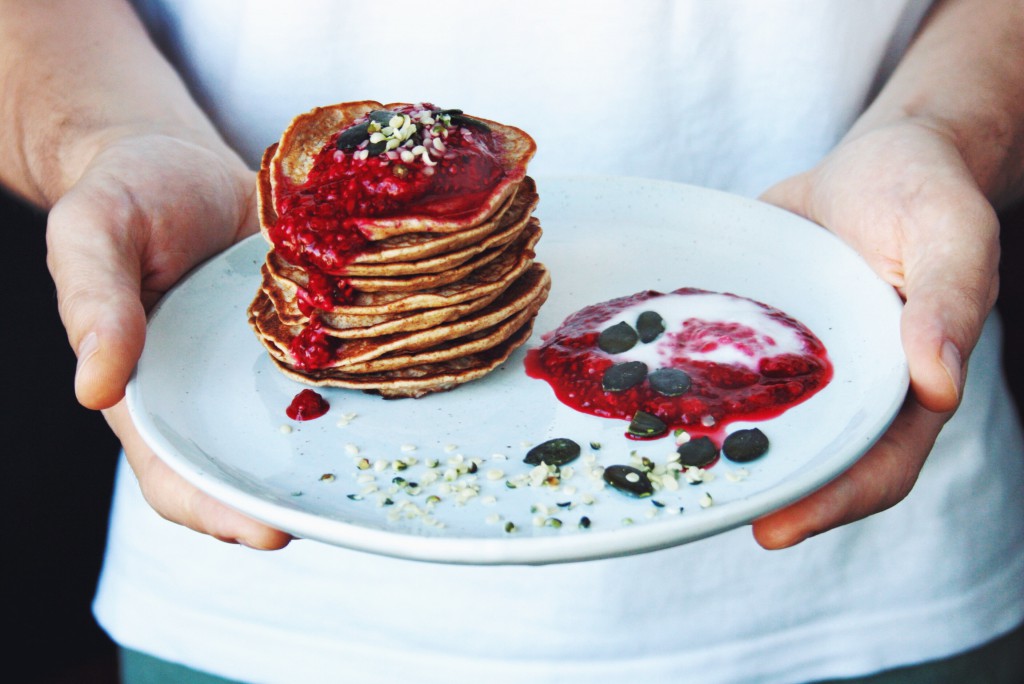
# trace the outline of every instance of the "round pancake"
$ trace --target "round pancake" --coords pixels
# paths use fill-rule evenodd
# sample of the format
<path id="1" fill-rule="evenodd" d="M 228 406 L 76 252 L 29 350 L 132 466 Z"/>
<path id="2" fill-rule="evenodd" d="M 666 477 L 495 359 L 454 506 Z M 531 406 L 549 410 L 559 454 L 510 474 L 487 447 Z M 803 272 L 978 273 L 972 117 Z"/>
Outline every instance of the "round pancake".
<path id="1" fill-rule="evenodd" d="M 455 339 L 417 352 L 389 354 L 367 362 L 346 366 L 343 372 L 355 374 L 373 373 L 389 371 L 407 367 L 453 360 L 501 344 L 534 317 L 547 296 L 547 291 L 527 307 L 515 315 L 496 325 L 476 333 Z"/>
<path id="2" fill-rule="evenodd" d="M 394 352 L 409 352 L 418 351 L 492 327 L 536 303 L 538 307 L 546 298 L 550 285 L 550 277 L 546 268 L 539 264 L 533 264 L 530 269 L 510 286 L 488 306 L 463 318 L 424 330 L 399 333 L 371 338 L 344 340 L 331 367 L 343 370 L 348 366 L 366 362 Z M 293 338 L 303 330 L 303 326 L 289 326 L 279 320 L 269 297 L 261 290 L 249 308 L 250 322 L 260 337 L 280 350 L 288 350 Z M 292 362 L 289 352 L 287 361 Z"/>
<path id="3" fill-rule="evenodd" d="M 495 292 L 489 295 L 450 306 L 423 310 L 409 313 L 390 316 L 384 315 L 360 317 L 351 316 L 343 317 L 331 317 L 330 323 L 322 317 L 321 321 L 324 333 L 340 339 L 348 339 L 360 337 L 375 337 L 390 334 L 427 329 L 465 316 L 487 306 L 495 300 L 501 293 Z"/>
<path id="4" fill-rule="evenodd" d="M 452 233 L 478 225 L 496 212 L 512 195 L 525 176 L 526 166 L 536 151 L 536 144 L 530 136 L 518 128 L 474 116 L 471 117 L 487 125 L 499 146 L 498 160 L 504 175 L 483 201 L 473 208 L 456 214 L 441 201 L 432 204 L 427 212 L 423 207 L 410 210 L 417 213 L 386 217 L 350 217 L 350 222 L 369 239 L 375 241 L 415 232 Z M 383 104 L 371 101 L 361 101 L 316 108 L 295 118 L 283 134 L 275 151 L 269 160 L 269 178 L 275 207 L 277 197 L 305 183 L 317 154 L 329 142 L 333 135 L 374 110 L 386 110 L 401 106 L 406 103 Z"/>
<path id="5" fill-rule="evenodd" d="M 459 385 L 485 376 L 507 360 L 512 353 L 530 338 L 534 318 L 530 318 L 525 325 L 499 345 L 448 361 L 444 361 L 377 373 L 359 375 L 330 370 L 307 373 L 299 372 L 271 357 L 279 369 L 287 376 L 302 383 L 311 385 L 361 390 L 388 398 L 418 398 L 433 393 L 451 390 Z"/>
<path id="6" fill-rule="evenodd" d="M 519 185 L 514 194 L 494 215 L 480 224 L 453 233 L 410 233 L 369 243 L 362 252 L 355 256 L 348 268 L 349 273 L 360 274 L 356 266 L 366 264 L 385 264 L 413 262 L 448 253 L 489 240 L 488 246 L 493 246 L 507 240 L 492 237 L 496 233 L 500 233 L 510 239 L 521 229 L 536 207 L 539 199 L 535 181 L 527 176 Z M 278 220 L 271 196 L 267 161 L 277 146 L 276 142 L 264 154 L 264 161 L 258 174 L 258 204 L 261 232 L 268 244 L 273 244 L 267 229 Z M 418 272 L 428 272 L 427 264 L 420 264 Z"/>
<path id="7" fill-rule="evenodd" d="M 492 295 L 496 296 L 531 266 L 534 256 L 528 252 L 515 252 L 507 250 L 502 255 L 455 283 L 411 293 L 405 292 L 354 293 L 353 301 L 349 304 L 318 313 L 322 321 L 330 327 L 343 328 L 350 324 L 349 318 L 362 319 L 372 316 L 390 317 L 398 314 L 426 309 L 446 307 Z M 309 320 L 297 305 L 298 286 L 285 278 L 275 279 L 266 262 L 262 269 L 264 291 L 272 299 L 279 318 L 288 325 L 301 325 Z"/>
<path id="8" fill-rule="evenodd" d="M 413 276 L 379 277 L 344 277 L 345 282 L 355 290 L 362 292 L 409 292 L 433 289 L 459 281 L 494 260 L 499 258 L 507 251 L 514 254 L 527 253 L 533 258 L 533 249 L 541 236 L 540 224 L 535 218 L 531 217 L 524 229 L 511 244 L 502 245 L 486 250 L 465 262 L 441 272 Z M 302 268 L 289 263 L 272 250 L 268 252 L 267 263 L 270 272 L 276 280 L 286 279 L 299 287 L 306 287 L 309 281 L 307 272 Z"/>
<path id="9" fill-rule="evenodd" d="M 497 221 L 490 220 L 462 231 L 450 233 L 411 233 L 370 243 L 365 251 L 353 260 L 353 264 L 364 264 L 414 261 L 457 250 L 465 246 L 476 243 L 495 231 L 501 231 L 512 225 L 524 223 L 536 208 L 539 198 L 534 180 L 527 175 L 518 187 L 507 210 L 499 210 L 500 214 Z"/>
<path id="10" fill-rule="evenodd" d="M 351 263 L 346 267 L 344 275 L 354 277 L 393 277 L 434 273 L 449 270 L 488 250 L 507 244 L 523 232 L 532 217 L 528 213 L 512 217 L 509 221 L 502 220 L 497 230 L 492 231 L 474 243 L 464 246 L 459 249 L 414 261 L 377 263 Z"/>

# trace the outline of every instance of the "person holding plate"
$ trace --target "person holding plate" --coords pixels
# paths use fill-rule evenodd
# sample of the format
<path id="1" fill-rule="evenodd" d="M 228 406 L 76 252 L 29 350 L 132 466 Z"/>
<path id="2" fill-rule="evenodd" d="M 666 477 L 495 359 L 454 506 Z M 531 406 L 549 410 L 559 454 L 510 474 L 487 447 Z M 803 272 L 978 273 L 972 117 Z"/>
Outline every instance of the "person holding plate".
<path id="1" fill-rule="evenodd" d="M 808 2 L 511 3 L 214 3 L 162 0 L 25 3 L 0 3 L 0 46 L 5 91 L 2 183 L 49 212 L 47 236 L 60 313 L 80 362 L 74 384 L 83 405 L 103 410 L 126 450 L 112 512 L 110 546 L 94 609 L 100 622 L 124 650 L 124 681 L 528 681 L 804 682 L 830 679 L 964 681 L 961 668 L 989 667 L 992 681 L 1020 681 L 1024 566 L 1024 448 L 1014 408 L 1001 377 L 998 320 L 989 314 L 997 293 L 998 223 L 995 210 L 1021 199 L 1024 167 L 1024 7 L 1011 0 Z M 145 342 L 146 311 L 192 267 L 257 230 L 253 166 L 294 114 L 327 103 L 369 98 L 388 101 L 433 101 L 516 123 L 539 142 L 533 174 L 600 173 L 681 181 L 762 198 L 820 223 L 849 243 L 906 300 L 901 326 L 912 391 L 892 427 L 860 462 L 823 489 L 744 528 L 681 547 L 626 558 L 546 567 L 460 567 L 399 561 L 303 541 L 249 519 L 188 485 L 155 456 L 135 431 L 121 397 Z"/>

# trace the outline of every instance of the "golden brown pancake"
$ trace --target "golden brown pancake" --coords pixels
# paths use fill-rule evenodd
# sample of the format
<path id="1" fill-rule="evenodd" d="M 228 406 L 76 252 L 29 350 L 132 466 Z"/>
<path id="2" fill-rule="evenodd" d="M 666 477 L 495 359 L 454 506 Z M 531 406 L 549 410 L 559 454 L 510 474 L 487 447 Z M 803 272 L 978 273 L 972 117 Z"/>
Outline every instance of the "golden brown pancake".
<path id="1" fill-rule="evenodd" d="M 538 308 L 545 299 L 550 288 L 550 278 L 546 269 L 541 264 L 536 264 L 490 304 L 482 309 L 455 321 L 450 321 L 426 330 L 409 331 L 367 338 L 356 338 L 343 340 L 335 358 L 327 367 L 343 370 L 348 366 L 369 361 L 394 352 L 418 351 L 492 327 L 534 304 Z M 275 349 L 285 354 L 289 365 L 295 364 L 289 350 L 293 339 L 301 333 L 303 326 L 290 326 L 283 324 L 277 316 L 271 300 L 260 290 L 250 307 L 250 322 L 266 346 L 269 342 Z"/>
<path id="2" fill-rule="evenodd" d="M 519 347 L 529 339 L 535 318 L 531 318 L 525 325 L 499 345 L 451 360 L 371 374 L 353 374 L 331 370 L 299 372 L 273 359 L 280 370 L 286 375 L 305 384 L 361 390 L 388 398 L 418 398 L 431 393 L 451 390 L 461 384 L 484 377 L 505 361 Z"/>
<path id="3" fill-rule="evenodd" d="M 452 214 L 439 205 L 428 214 L 420 213 L 383 217 L 353 217 L 354 223 L 369 240 L 377 241 L 409 233 L 424 232 L 447 233 L 456 232 L 479 224 L 494 213 L 513 193 L 525 176 L 527 164 L 536 152 L 536 145 L 532 138 L 518 128 L 474 116 L 473 118 L 489 127 L 494 138 L 500 144 L 498 159 L 504 175 L 481 203 L 465 213 Z M 269 162 L 269 176 L 273 197 L 278 197 L 282 193 L 305 183 L 317 155 L 338 131 L 347 128 L 373 110 L 391 110 L 406 103 L 381 104 L 373 101 L 361 101 L 316 108 L 295 118 L 285 131 Z"/>

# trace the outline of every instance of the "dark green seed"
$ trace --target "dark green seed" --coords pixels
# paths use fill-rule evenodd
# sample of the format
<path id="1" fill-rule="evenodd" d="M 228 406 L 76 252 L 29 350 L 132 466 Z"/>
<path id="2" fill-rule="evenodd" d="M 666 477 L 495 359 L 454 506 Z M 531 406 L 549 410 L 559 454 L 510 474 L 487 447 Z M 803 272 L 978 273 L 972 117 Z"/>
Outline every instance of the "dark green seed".
<path id="1" fill-rule="evenodd" d="M 454 115 L 463 114 L 463 110 L 456 108 L 451 108 L 449 109 L 445 109 L 434 111 L 432 114 L 435 119 L 438 115 Z"/>
<path id="2" fill-rule="evenodd" d="M 689 375 L 681 370 L 673 368 L 659 368 L 651 373 L 648 377 L 649 384 L 655 391 L 665 396 L 673 397 L 682 395 L 690 389 L 691 383 L 691 379 Z"/>
<path id="3" fill-rule="evenodd" d="M 388 126 L 391 119 L 398 113 L 386 110 L 375 110 L 370 112 L 369 117 L 370 121 L 379 123 L 383 126 Z"/>
<path id="4" fill-rule="evenodd" d="M 627 429 L 627 434 L 634 437 L 644 439 L 649 439 L 658 437 L 666 433 L 668 429 L 667 425 L 660 419 L 656 416 L 642 410 L 638 410 L 634 415 Z"/>
<path id="5" fill-rule="evenodd" d="M 757 459 L 769 449 L 769 441 L 766 435 L 758 428 L 735 431 L 724 440 L 722 452 L 731 461 L 743 463 Z"/>
<path id="6" fill-rule="evenodd" d="M 665 504 L 657 500 L 652 499 L 651 503 L 657 508 L 664 508 Z"/>
<path id="7" fill-rule="evenodd" d="M 532 465 L 539 465 L 543 463 L 549 465 L 560 466 L 570 462 L 579 457 L 581 450 L 580 445 L 570 439 L 564 438 L 555 438 L 538 445 L 529 450 L 523 462 Z"/>
<path id="8" fill-rule="evenodd" d="M 579 527 L 582 529 L 588 529 L 591 525 L 591 520 L 586 516 L 581 516 L 579 523 Z"/>
<path id="9" fill-rule="evenodd" d="M 624 321 L 607 328 L 600 333 L 597 344 L 600 349 L 610 354 L 617 354 L 627 351 L 636 345 L 639 338 L 638 334 L 634 328 Z"/>
<path id="10" fill-rule="evenodd" d="M 657 312 L 651 311 L 646 311 L 641 313 L 637 320 L 637 329 L 640 341 L 648 343 L 654 340 L 664 332 L 666 328 L 664 319 Z"/>
<path id="11" fill-rule="evenodd" d="M 341 133 L 336 140 L 336 145 L 337 149 L 345 151 L 354 149 L 361 143 L 369 138 L 369 121 L 364 123 L 350 127 Z"/>
<path id="12" fill-rule="evenodd" d="M 375 156 L 384 153 L 386 150 L 386 141 L 382 141 L 375 143 L 370 143 L 366 149 L 369 156 Z"/>
<path id="13" fill-rule="evenodd" d="M 613 365 L 607 368 L 602 377 L 602 387 L 605 392 L 617 392 L 627 390 L 641 383 L 647 375 L 647 365 L 640 361 L 632 361 Z"/>
<path id="14" fill-rule="evenodd" d="M 605 482 L 614 488 L 626 494 L 640 498 L 653 495 L 653 486 L 646 474 L 635 468 L 623 465 L 611 465 L 604 470 L 603 478 Z"/>
<path id="15" fill-rule="evenodd" d="M 692 467 L 702 468 L 714 462 L 718 455 L 718 449 L 713 442 L 706 436 L 691 440 L 681 445 L 676 449 L 680 457 L 679 461 L 681 465 Z"/>
<path id="16" fill-rule="evenodd" d="M 479 120 L 460 113 L 456 114 L 452 113 L 450 117 L 451 124 L 472 128 L 485 132 L 489 132 L 491 127 Z"/>

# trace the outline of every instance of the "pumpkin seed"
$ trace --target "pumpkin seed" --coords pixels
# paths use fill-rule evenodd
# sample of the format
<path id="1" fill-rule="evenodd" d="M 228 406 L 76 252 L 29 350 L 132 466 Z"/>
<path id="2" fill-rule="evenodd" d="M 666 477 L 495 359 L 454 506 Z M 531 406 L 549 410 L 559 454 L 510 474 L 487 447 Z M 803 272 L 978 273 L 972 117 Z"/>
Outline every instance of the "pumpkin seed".
<path id="1" fill-rule="evenodd" d="M 618 392 L 627 390 L 641 383 L 647 375 L 647 365 L 640 361 L 632 361 L 613 365 L 606 369 L 602 377 L 602 387 L 605 392 Z"/>
<path id="2" fill-rule="evenodd" d="M 639 470 L 630 466 L 622 465 L 612 465 L 605 468 L 603 475 L 604 481 L 614 488 L 626 494 L 640 498 L 650 496 L 654 493 L 653 486 L 646 474 Z"/>
<path id="3" fill-rule="evenodd" d="M 626 322 L 621 322 L 607 328 L 600 333 L 597 344 L 600 349 L 610 354 L 617 354 L 627 351 L 636 345 L 639 338 L 637 331 Z"/>
<path id="4" fill-rule="evenodd" d="M 679 446 L 677 449 L 680 464 L 689 467 L 702 468 L 712 463 L 718 456 L 718 449 L 712 441 L 708 437 L 704 436 L 689 441 Z"/>
<path id="5" fill-rule="evenodd" d="M 450 123 L 476 129 L 485 132 L 489 132 L 490 128 L 487 124 L 477 119 L 465 115 L 461 113 L 453 113 L 450 117 Z"/>
<path id="6" fill-rule="evenodd" d="M 525 464 L 538 465 L 544 463 L 548 465 L 560 466 L 570 462 L 579 457 L 581 449 L 579 444 L 570 439 L 564 438 L 554 438 L 536 446 L 529 450 L 524 459 Z"/>
<path id="7" fill-rule="evenodd" d="M 648 439 L 659 437 L 667 432 L 668 428 L 665 422 L 656 416 L 643 410 L 638 410 L 634 415 L 627 429 L 627 434 L 637 438 Z"/>
<path id="8" fill-rule="evenodd" d="M 757 459 L 767 451 L 769 446 L 769 441 L 766 435 L 758 428 L 739 430 L 727 436 L 723 444 L 722 453 L 731 461 L 743 463 Z"/>
<path id="9" fill-rule="evenodd" d="M 652 389 L 663 395 L 671 397 L 680 396 L 689 390 L 691 385 L 691 379 L 689 375 L 680 369 L 672 368 L 659 368 L 651 373 L 647 378 Z"/>
<path id="10" fill-rule="evenodd" d="M 364 123 L 348 128 L 339 135 L 336 141 L 336 148 L 343 151 L 355 149 L 361 143 L 369 138 L 369 121 Z"/>
<path id="11" fill-rule="evenodd" d="M 372 110 L 369 115 L 369 121 L 380 123 L 383 126 L 388 126 L 392 118 L 394 118 L 398 113 L 386 110 Z"/>
<path id="12" fill-rule="evenodd" d="M 661 315 L 654 311 L 645 311 L 638 316 L 637 323 L 637 329 L 640 341 L 647 343 L 652 341 L 665 331 L 666 327 L 665 322 Z"/>

